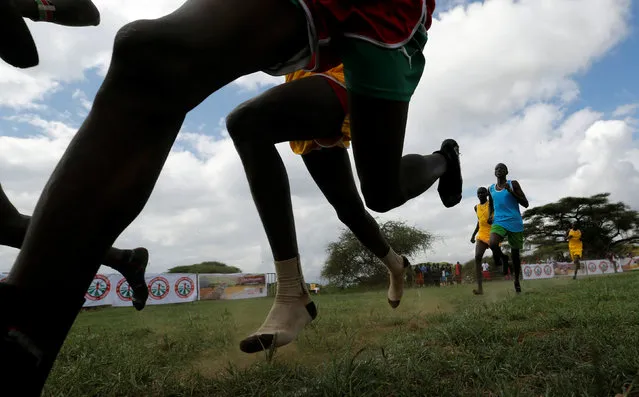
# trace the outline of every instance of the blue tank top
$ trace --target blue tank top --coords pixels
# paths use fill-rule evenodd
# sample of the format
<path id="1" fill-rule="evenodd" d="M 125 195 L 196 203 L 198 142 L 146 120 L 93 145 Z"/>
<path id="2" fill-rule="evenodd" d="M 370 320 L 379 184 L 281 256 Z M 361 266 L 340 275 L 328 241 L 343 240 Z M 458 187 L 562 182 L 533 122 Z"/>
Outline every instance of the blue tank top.
<path id="1" fill-rule="evenodd" d="M 512 232 L 524 232 L 523 221 L 519 208 L 519 204 L 514 196 L 505 189 L 498 191 L 495 184 L 494 184 L 489 187 L 493 203 L 494 209 L 494 216 L 493 225 L 498 225 Z M 512 188 L 512 184 L 510 180 L 506 181 Z"/>

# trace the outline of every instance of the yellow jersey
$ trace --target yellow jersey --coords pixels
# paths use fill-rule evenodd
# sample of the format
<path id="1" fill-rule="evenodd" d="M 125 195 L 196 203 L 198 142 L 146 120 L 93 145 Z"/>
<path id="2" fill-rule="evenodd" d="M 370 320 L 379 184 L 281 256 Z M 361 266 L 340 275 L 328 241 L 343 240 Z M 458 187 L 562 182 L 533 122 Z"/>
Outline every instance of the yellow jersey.
<path id="1" fill-rule="evenodd" d="M 481 241 L 489 245 L 491 225 L 488 222 L 490 211 L 489 202 L 487 201 L 483 204 L 477 204 L 476 209 L 476 213 L 478 221 L 479 229 L 477 234 L 476 239 Z"/>
<path id="2" fill-rule="evenodd" d="M 568 234 L 569 240 L 569 249 L 571 253 L 571 254 L 579 252 L 579 256 L 581 252 L 583 247 L 583 244 L 581 240 L 582 234 L 580 230 L 575 230 L 571 229 Z"/>

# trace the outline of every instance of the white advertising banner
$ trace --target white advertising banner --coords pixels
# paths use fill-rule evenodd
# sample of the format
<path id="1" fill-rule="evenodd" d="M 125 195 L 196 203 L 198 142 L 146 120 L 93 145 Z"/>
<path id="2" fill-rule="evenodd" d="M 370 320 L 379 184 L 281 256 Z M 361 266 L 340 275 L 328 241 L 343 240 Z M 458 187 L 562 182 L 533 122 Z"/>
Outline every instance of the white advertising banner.
<path id="1" fill-rule="evenodd" d="M 635 270 L 639 270 L 639 262 L 632 258 L 619 258 L 613 262 L 607 259 L 587 260 L 580 261 L 580 268 L 577 273 L 577 277 L 620 273 Z M 522 265 L 522 270 L 524 275 L 524 279 L 538 279 L 549 278 L 557 276 L 574 276 L 574 262 L 553 262 L 548 264 L 540 264 Z M 547 266 L 552 267 L 552 273 L 548 270 Z"/>
<path id="2" fill-rule="evenodd" d="M 587 269 L 587 274 L 590 275 L 615 274 L 615 266 L 617 266 L 617 272 L 621 272 L 623 271 L 617 264 L 612 262 L 608 260 L 585 260 L 581 262 L 581 266 Z"/>
<path id="3" fill-rule="evenodd" d="M 193 274 L 147 274 L 145 278 L 149 292 L 149 297 L 146 304 L 151 305 L 190 302 L 197 300 L 197 277 Z M 83 307 L 92 307 L 110 305 L 121 307 L 132 306 L 132 290 L 124 277 L 119 274 L 111 274 L 109 275 L 97 274 L 89 287 L 85 297 L 86 301 Z"/>
<path id="4" fill-rule="evenodd" d="M 623 270 L 624 271 L 634 271 L 639 270 L 639 256 L 635 257 L 630 257 L 622 259 L 618 259 L 618 263 Z"/>
<path id="5" fill-rule="evenodd" d="M 552 262 L 553 267 L 554 265 L 555 276 L 568 276 L 573 277 L 575 272 L 575 266 L 573 262 Z M 582 260 L 580 268 L 577 272 L 577 277 L 587 276 L 587 270 Z"/>
<path id="6" fill-rule="evenodd" d="M 89 287 L 85 295 L 85 300 L 84 307 L 92 307 L 108 305 L 113 305 L 113 285 L 108 275 L 96 274 Z"/>
<path id="7" fill-rule="evenodd" d="M 524 280 L 528 280 L 543 279 L 553 278 L 555 275 L 554 267 L 550 264 L 526 264 L 522 266 L 522 271 Z"/>
<path id="8" fill-rule="evenodd" d="M 8 274 L 9 273 L 0 273 L 0 282 L 2 282 L 7 278 Z"/>
<path id="9" fill-rule="evenodd" d="M 254 298 L 267 296 L 266 274 L 199 274 L 199 300 L 229 300 Z"/>
<path id="10" fill-rule="evenodd" d="M 196 275 L 192 274 L 147 274 L 145 278 L 149 292 L 149 297 L 146 304 L 149 305 L 170 304 L 190 302 L 197 300 L 197 292 Z M 132 306 L 132 290 L 123 276 L 116 274 L 110 276 L 114 291 L 112 300 L 112 304 L 119 307 L 128 306 Z"/>

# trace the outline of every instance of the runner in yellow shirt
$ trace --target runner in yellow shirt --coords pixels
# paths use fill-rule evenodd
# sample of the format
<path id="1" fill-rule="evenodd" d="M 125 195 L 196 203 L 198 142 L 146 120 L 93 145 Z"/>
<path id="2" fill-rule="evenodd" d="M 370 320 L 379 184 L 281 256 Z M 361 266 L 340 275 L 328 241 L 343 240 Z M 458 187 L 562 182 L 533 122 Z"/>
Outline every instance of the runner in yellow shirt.
<path id="1" fill-rule="evenodd" d="M 582 233 L 578 226 L 576 222 L 571 225 L 571 229 L 568 231 L 567 236 L 569 252 L 575 268 L 573 279 L 577 279 L 577 273 L 580 268 L 580 260 L 582 257 L 583 246 L 582 237 Z"/>
<path id="2" fill-rule="evenodd" d="M 492 208 L 488 200 L 488 191 L 484 186 L 477 189 L 477 196 L 479 200 L 479 204 L 475 205 L 474 209 L 477 217 L 477 222 L 476 227 L 471 237 L 471 243 L 475 245 L 475 261 L 476 277 L 478 288 L 472 292 L 478 296 L 479 295 L 483 294 L 483 276 L 482 261 L 484 253 L 489 247 L 491 224 L 490 226 L 489 220 L 492 213 Z"/>
<path id="3" fill-rule="evenodd" d="M 472 292 L 476 295 L 483 295 L 483 271 L 482 262 L 486 249 L 490 248 L 490 233 L 492 225 L 493 208 L 490 204 L 490 198 L 488 193 L 488 189 L 484 187 L 480 187 L 477 191 L 477 196 L 480 202 L 474 208 L 477 218 L 477 223 L 470 240 L 472 244 L 476 244 L 475 249 L 475 265 L 478 288 Z M 507 275 L 508 265 L 508 256 L 502 253 L 493 251 L 493 255 L 502 255 L 502 260 L 500 261 L 504 267 L 504 274 Z"/>
<path id="4" fill-rule="evenodd" d="M 354 233 L 356 237 L 382 261 L 389 271 L 388 303 L 393 308 L 399 306 L 403 293 L 406 271 L 410 264 L 408 259 L 396 253 L 383 236 L 377 223 L 366 209 L 356 186 L 347 149 L 350 145 L 351 135 L 347 90 L 345 84 L 344 68 L 341 64 L 325 72 L 297 71 L 286 75 L 286 82 L 239 106 L 227 118 L 227 128 L 242 160 L 253 196 L 275 258 L 278 278 L 294 277 L 301 271 L 288 183 L 285 169 L 273 143 L 288 141 L 293 152 L 300 155 L 315 182 L 337 213 L 338 218 Z M 278 298 L 262 326 L 254 333 L 240 343 L 241 351 L 252 353 L 268 348 L 275 340 L 276 347 L 290 343 L 304 327 L 318 315 L 307 291 L 299 290 L 304 283 L 291 284 L 289 293 L 278 283 L 279 292 L 282 296 L 297 295 L 303 297 L 293 300 Z M 449 139 L 442 145 L 443 149 L 434 154 L 418 157 L 437 166 L 413 170 L 413 173 L 428 174 L 429 186 L 445 174 L 447 162 L 458 162 L 457 157 L 448 154 Z M 282 199 L 281 192 L 286 192 L 287 200 Z"/>

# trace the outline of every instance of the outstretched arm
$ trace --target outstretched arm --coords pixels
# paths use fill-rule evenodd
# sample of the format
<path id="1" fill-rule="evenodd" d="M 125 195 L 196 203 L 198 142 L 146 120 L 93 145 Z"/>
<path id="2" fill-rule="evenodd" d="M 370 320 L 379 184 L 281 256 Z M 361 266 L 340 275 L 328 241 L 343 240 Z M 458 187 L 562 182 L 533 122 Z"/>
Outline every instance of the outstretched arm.
<path id="1" fill-rule="evenodd" d="M 476 242 L 476 234 L 478 233 L 479 227 L 479 223 L 477 223 L 476 227 L 473 232 L 470 242 L 473 244 Z"/>
<path id="2" fill-rule="evenodd" d="M 508 190 L 516 199 L 519 204 L 525 208 L 529 208 L 529 203 L 518 181 L 514 180 L 510 183 L 512 183 L 512 189 L 509 184 L 506 184 L 506 190 Z"/>
<path id="3" fill-rule="evenodd" d="M 477 233 L 478 233 L 479 228 L 479 224 L 477 221 L 476 227 L 473 232 L 471 238 L 471 243 L 473 243 L 474 244 L 476 240 L 475 239 Z"/>
<path id="4" fill-rule="evenodd" d="M 477 232 L 478 234 L 479 226 L 479 221 L 477 221 L 476 226 L 472 234 L 470 241 L 474 244 L 476 240 L 475 239 Z M 475 204 L 474 208 L 475 212 L 477 211 L 477 207 Z"/>

